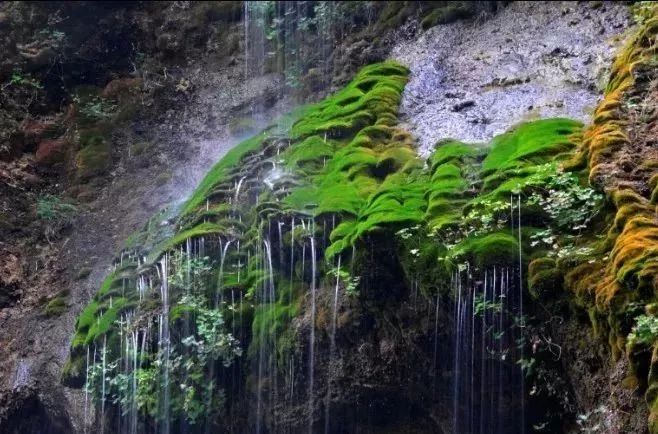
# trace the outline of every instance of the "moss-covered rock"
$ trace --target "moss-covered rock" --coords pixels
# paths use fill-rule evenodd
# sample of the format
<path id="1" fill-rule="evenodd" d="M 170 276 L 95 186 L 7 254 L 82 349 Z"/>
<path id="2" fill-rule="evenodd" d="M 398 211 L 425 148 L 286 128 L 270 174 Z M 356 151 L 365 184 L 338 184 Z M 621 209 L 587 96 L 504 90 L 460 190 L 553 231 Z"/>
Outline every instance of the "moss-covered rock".
<path id="1" fill-rule="evenodd" d="M 110 170 L 111 164 L 111 157 L 109 145 L 100 137 L 95 137 L 88 142 L 82 149 L 77 152 L 75 159 L 76 174 L 79 179 L 85 181 L 98 176 L 105 174 Z"/>

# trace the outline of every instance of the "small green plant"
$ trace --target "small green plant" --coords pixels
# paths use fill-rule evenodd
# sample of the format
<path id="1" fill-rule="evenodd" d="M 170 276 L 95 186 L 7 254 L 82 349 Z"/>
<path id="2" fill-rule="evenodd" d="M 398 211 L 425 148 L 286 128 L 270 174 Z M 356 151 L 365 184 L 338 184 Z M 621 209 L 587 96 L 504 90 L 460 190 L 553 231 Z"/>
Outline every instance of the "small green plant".
<path id="1" fill-rule="evenodd" d="M 209 257 L 194 258 L 184 252 L 176 251 L 170 257 L 171 268 L 172 272 L 169 276 L 169 285 L 176 288 L 182 289 L 193 294 L 201 294 L 206 288 L 212 269 Z"/>
<path id="2" fill-rule="evenodd" d="M 509 215 L 510 203 L 506 201 L 485 199 L 479 202 L 477 207 L 475 207 L 468 212 L 460 222 L 460 227 L 463 237 L 482 235 L 496 229 L 500 229 L 506 225 L 509 219 Z"/>
<path id="3" fill-rule="evenodd" d="M 91 101 L 81 104 L 79 111 L 81 115 L 90 120 L 96 121 L 108 119 L 114 115 L 117 110 L 117 106 L 106 99 L 98 97 L 94 97 Z M 79 103 L 80 101 L 79 97 L 74 97 L 74 101 Z"/>
<path id="4" fill-rule="evenodd" d="M 474 313 L 476 316 L 480 316 L 488 312 L 494 313 L 498 313 L 502 312 L 503 307 L 503 303 L 502 299 L 497 301 L 487 300 L 484 296 L 484 294 L 479 294 L 475 296 L 474 305 Z"/>
<path id="5" fill-rule="evenodd" d="M 534 192 L 529 200 L 529 204 L 535 204 L 545 211 L 550 219 L 550 225 L 557 228 L 577 232 L 585 228 L 597 214 L 601 208 L 603 201 L 603 196 L 590 187 L 581 185 L 577 176 L 571 173 L 559 171 L 546 180 L 541 191 Z"/>
<path id="6" fill-rule="evenodd" d="M 640 25 L 653 17 L 655 12 L 654 11 L 656 7 L 655 2 L 651 1 L 640 1 L 632 4 L 630 8 L 633 15 L 633 18 L 636 24 Z"/>
<path id="7" fill-rule="evenodd" d="M 350 273 L 342 269 L 343 268 L 334 267 L 327 272 L 327 275 L 335 278 L 339 278 L 342 282 L 346 293 L 349 297 L 357 297 L 359 294 L 358 287 L 360 280 L 360 276 L 351 276 Z"/>
<path id="8" fill-rule="evenodd" d="M 651 345 L 658 339 L 658 317 L 646 315 L 641 315 L 636 318 L 636 322 L 631 332 L 628 336 L 630 345 L 635 343 Z"/>
<path id="9" fill-rule="evenodd" d="M 51 195 L 45 195 L 38 198 L 36 206 L 36 211 L 37 217 L 43 224 L 44 230 L 44 234 L 48 242 L 51 242 L 51 238 L 55 236 L 62 228 L 69 224 L 73 215 L 77 210 L 76 206 L 70 203 L 66 202 L 55 196 Z"/>
<path id="10" fill-rule="evenodd" d="M 28 75 L 24 74 L 19 70 L 15 70 L 12 74 L 9 83 L 5 86 L 20 86 L 31 87 L 35 89 L 43 89 L 43 85 L 36 80 L 32 78 Z"/>
<path id="11" fill-rule="evenodd" d="M 41 220 L 52 222 L 60 222 L 68 220 L 77 210 L 76 206 L 61 199 L 53 195 L 43 195 L 37 199 L 37 217 Z"/>
<path id="12" fill-rule="evenodd" d="M 181 297 L 179 304 L 196 313 L 196 323 L 197 335 L 191 335 L 182 339 L 182 344 L 192 350 L 196 354 L 199 363 L 204 364 L 216 360 L 222 360 L 224 365 L 228 367 L 236 356 L 239 357 L 242 351 L 237 340 L 231 335 L 224 332 L 224 320 L 221 311 L 216 309 L 207 308 L 203 297 L 188 295 Z"/>
<path id="13" fill-rule="evenodd" d="M 97 403 L 104 399 L 120 407 L 124 412 L 136 405 L 140 412 L 160 421 L 167 417 L 182 417 L 191 425 L 199 423 L 205 418 L 218 418 L 223 410 L 225 398 L 223 391 L 213 382 L 208 380 L 209 374 L 219 362 L 228 368 L 242 352 L 239 342 L 228 332 L 221 310 L 209 307 L 208 300 L 204 295 L 183 295 L 174 308 L 190 313 L 188 335 L 175 337 L 168 351 L 163 348 L 152 354 L 141 354 L 140 367 L 132 372 L 127 371 L 109 348 L 101 352 L 100 360 L 106 359 L 104 364 L 98 360 L 89 368 L 86 388 Z M 170 408 L 166 411 L 160 406 L 159 393 L 167 382 L 171 385 Z M 116 321 L 126 337 L 135 331 L 129 321 Z M 127 357 L 136 357 L 136 347 L 132 347 Z"/>

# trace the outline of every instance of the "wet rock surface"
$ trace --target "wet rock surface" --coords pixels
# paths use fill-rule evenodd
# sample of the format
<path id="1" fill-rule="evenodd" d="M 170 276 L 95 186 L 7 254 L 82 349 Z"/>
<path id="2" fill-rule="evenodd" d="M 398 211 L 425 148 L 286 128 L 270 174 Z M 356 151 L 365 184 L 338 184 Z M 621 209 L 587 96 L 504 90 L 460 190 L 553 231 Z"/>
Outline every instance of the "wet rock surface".
<path id="1" fill-rule="evenodd" d="M 420 154 L 427 155 L 438 140 L 448 138 L 474 142 L 486 141 L 517 123 L 533 119 L 559 116 L 588 121 L 600 95 L 600 88 L 605 82 L 605 73 L 614 52 L 615 40 L 628 25 L 628 8 L 620 3 L 591 4 L 587 2 L 515 2 L 491 16 L 481 14 L 477 19 L 433 27 L 416 40 L 399 44 L 392 52 L 392 57 L 411 68 L 410 80 L 405 90 L 401 112 L 407 128 L 418 138 Z"/>
<path id="2" fill-rule="evenodd" d="M 287 102 L 278 103 L 281 76 L 245 77 L 241 46 L 219 47 L 207 31 L 213 27 L 205 21 L 187 28 L 166 25 L 182 18 L 190 22 L 199 9 L 170 2 L 149 10 L 108 8 L 97 32 L 84 48 L 89 51 L 106 47 L 108 23 L 130 16 L 131 30 L 121 29 L 124 39 L 139 34 L 148 52 L 149 34 L 160 31 L 152 17 L 157 17 L 177 41 L 195 35 L 205 43 L 179 47 L 175 58 L 157 59 L 160 53 L 152 48 L 140 71 L 131 72 L 115 67 L 114 78 L 93 77 L 103 88 L 102 96 L 120 101 L 137 87 L 138 100 L 129 109 L 137 111 L 117 128 L 102 133 L 104 160 L 97 164 L 98 152 L 91 156 L 94 166 L 89 171 L 70 149 L 72 145 L 51 134 L 53 120 L 66 121 L 68 108 L 41 108 L 31 117 L 32 108 L 18 104 L 27 90 L 6 85 L 9 78 L 2 76 L 5 90 L 0 108 L 0 116 L 10 128 L 0 138 L 13 146 L 0 148 L 4 161 L 0 161 L 0 323 L 0 432 L 76 432 L 84 407 L 84 391 L 62 387 L 60 381 L 77 315 L 104 279 L 112 257 L 127 237 L 163 207 L 183 201 L 213 163 L 240 140 L 229 132 L 229 120 L 252 113 L 254 107 L 259 114 L 258 129 L 286 110 Z M 48 240 L 44 235 L 44 222 L 37 218 L 37 201 L 47 193 L 69 198 L 77 207 L 69 227 L 56 229 Z M 34 21 L 23 22 L 25 38 L 29 40 L 30 30 L 46 23 L 44 16 L 57 16 L 57 7 L 37 10 Z M 44 316 L 45 304 L 65 291 L 65 311 L 55 316 Z M 11 68 L 27 63 L 38 74 L 36 61 L 45 55 L 30 51 L 30 56 L 6 57 Z M 224 24 L 228 32 L 240 34 L 241 23 Z M 22 12 L 21 5 L 8 5 L 11 14 Z M 2 41 L 9 45 L 21 35 L 15 33 Z M 107 72 L 114 68 L 109 64 L 97 64 Z"/>

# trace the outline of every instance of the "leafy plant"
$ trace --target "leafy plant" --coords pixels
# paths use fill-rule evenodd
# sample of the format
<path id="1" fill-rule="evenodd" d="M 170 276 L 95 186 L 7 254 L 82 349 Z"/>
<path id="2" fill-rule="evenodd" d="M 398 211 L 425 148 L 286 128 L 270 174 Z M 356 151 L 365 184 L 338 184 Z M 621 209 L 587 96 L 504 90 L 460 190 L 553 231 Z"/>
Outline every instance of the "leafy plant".
<path id="1" fill-rule="evenodd" d="M 654 343 L 658 337 L 658 317 L 646 315 L 641 315 L 636 318 L 636 322 L 631 332 L 628 336 L 630 344 L 637 343 L 650 345 Z"/>
<path id="2" fill-rule="evenodd" d="M 118 359 L 110 359 L 111 353 L 109 349 L 101 351 L 101 357 L 106 363 L 96 361 L 89 369 L 86 388 L 97 403 L 102 399 L 119 406 L 125 414 L 135 407 L 142 413 L 159 421 L 166 417 L 183 417 L 190 424 L 194 425 L 204 417 L 216 418 L 223 409 L 224 395 L 208 378 L 216 362 L 220 362 L 228 368 L 242 353 L 239 343 L 226 329 L 221 310 L 208 307 L 207 299 L 203 295 L 183 295 L 177 305 L 191 314 L 191 333 L 179 340 L 174 338 L 169 349 L 160 348 L 156 353 L 148 355 L 142 354 L 139 368 L 129 371 L 123 369 L 124 364 Z M 170 392 L 170 411 L 163 413 L 160 404 L 159 395 L 164 387 L 168 387 Z M 132 334 L 130 322 L 116 322 L 126 336 Z M 129 352 L 126 356 L 130 359 L 138 355 Z M 166 370 L 168 376 L 163 375 Z"/>
<path id="3" fill-rule="evenodd" d="M 474 302 L 474 315 L 480 316 L 484 314 L 489 312 L 494 313 L 498 313 L 502 312 L 503 304 L 502 300 L 494 301 L 485 299 L 484 294 L 476 294 Z"/>
<path id="4" fill-rule="evenodd" d="M 76 206 L 61 199 L 53 195 L 44 195 L 38 198 L 36 208 L 37 206 L 37 217 L 41 220 L 52 222 L 68 220 L 77 210 Z"/>
<path id="5" fill-rule="evenodd" d="M 82 104 L 79 109 L 80 114 L 91 120 L 103 120 L 112 117 L 116 112 L 117 106 L 104 98 L 94 97 L 92 100 Z M 80 102 L 79 97 L 74 97 L 74 102 Z"/>
<path id="6" fill-rule="evenodd" d="M 231 335 L 223 332 L 224 320 L 221 311 L 217 309 L 213 309 L 205 307 L 205 301 L 202 297 L 190 295 L 184 295 L 179 303 L 195 313 L 196 319 L 196 335 L 191 335 L 182 339 L 182 344 L 186 347 L 193 350 L 201 364 L 206 364 L 208 361 L 221 360 L 225 366 L 230 366 L 234 358 L 241 355 L 241 349 L 236 339 Z"/>
<path id="7" fill-rule="evenodd" d="M 590 187 L 581 185 L 576 174 L 559 171 L 547 179 L 541 191 L 537 191 L 529 198 L 529 203 L 538 205 L 549 216 L 551 227 L 577 232 L 585 228 L 600 210 L 603 202 L 603 196 Z"/>
<path id="8" fill-rule="evenodd" d="M 43 85 L 39 82 L 28 75 L 24 75 L 20 70 L 15 70 L 12 74 L 9 82 L 7 85 L 31 87 L 35 89 L 43 89 Z"/>
<path id="9" fill-rule="evenodd" d="M 327 272 L 327 275 L 335 277 L 340 279 L 343 283 L 344 288 L 346 294 L 350 297 L 357 297 L 359 294 L 358 287 L 360 280 L 360 276 L 351 276 L 350 273 L 342 269 L 343 268 L 334 267 Z"/>
<path id="10" fill-rule="evenodd" d="M 78 209 L 73 204 L 66 202 L 55 196 L 51 195 L 45 195 L 38 198 L 36 206 L 36 213 L 39 220 L 44 223 L 44 234 L 48 242 L 65 226 L 70 223 L 71 218 Z"/>
<path id="11" fill-rule="evenodd" d="M 169 276 L 169 285 L 193 294 L 202 294 L 206 288 L 212 268 L 209 257 L 195 258 L 182 251 L 177 250 L 170 255 L 171 273 Z"/>

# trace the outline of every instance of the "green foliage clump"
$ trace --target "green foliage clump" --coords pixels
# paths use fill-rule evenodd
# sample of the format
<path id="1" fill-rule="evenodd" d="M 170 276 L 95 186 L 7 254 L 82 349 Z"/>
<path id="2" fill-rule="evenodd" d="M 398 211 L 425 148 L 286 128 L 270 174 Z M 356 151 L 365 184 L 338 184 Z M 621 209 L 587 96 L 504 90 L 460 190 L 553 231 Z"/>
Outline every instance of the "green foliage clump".
<path id="1" fill-rule="evenodd" d="M 600 210 L 603 204 L 604 196 L 587 185 L 583 185 L 576 174 L 563 171 L 559 169 L 544 179 L 541 191 L 534 191 L 528 202 L 537 205 L 546 212 L 553 226 L 560 229 L 573 232 L 585 229 Z"/>
<path id="2" fill-rule="evenodd" d="M 50 195 L 44 195 L 38 198 L 36 206 L 37 217 L 41 220 L 52 222 L 61 222 L 69 220 L 73 214 L 77 212 L 77 207 L 71 203 L 67 202 L 56 196 Z"/>
<path id="3" fill-rule="evenodd" d="M 327 276 L 332 277 L 338 280 L 337 285 L 339 281 L 344 288 L 345 293 L 350 297 L 354 298 L 359 295 L 358 287 L 360 282 L 360 276 L 353 276 L 347 271 L 341 267 L 334 267 L 327 271 Z"/>
<path id="4" fill-rule="evenodd" d="M 651 315 L 641 315 L 635 318 L 635 323 L 630 334 L 628 335 L 629 345 L 641 344 L 650 345 L 654 344 L 658 338 L 658 317 Z"/>
<path id="5" fill-rule="evenodd" d="M 467 237 L 454 246 L 451 250 L 448 258 L 452 261 L 465 262 L 476 265 L 478 267 L 485 267 L 500 264 L 500 265 L 513 264 L 515 260 L 518 260 L 519 250 L 518 238 L 508 232 L 496 232 L 477 237 Z"/>
<path id="6" fill-rule="evenodd" d="M 293 139 L 305 138 L 311 135 L 327 136 L 331 138 L 345 138 L 353 135 L 369 125 L 384 125 L 391 126 L 396 122 L 398 106 L 403 89 L 406 83 L 408 71 L 405 67 L 393 62 L 388 62 L 368 66 L 362 69 L 354 80 L 338 93 L 316 105 L 309 108 L 303 117 L 292 126 L 291 135 Z"/>
<path id="7" fill-rule="evenodd" d="M 38 90 L 43 89 L 43 85 L 38 81 L 33 78 L 28 74 L 23 73 L 19 68 L 13 71 L 7 86 L 21 86 L 33 88 Z"/>
<path id="8" fill-rule="evenodd" d="M 116 112 L 117 106 L 108 100 L 97 96 L 82 104 L 78 111 L 87 121 L 96 121 L 110 119 Z M 74 98 L 75 103 L 81 101 L 78 99 Z"/>
<path id="9" fill-rule="evenodd" d="M 271 127 L 232 150 L 211 170 L 179 212 L 158 215 L 127 241 L 120 264 L 79 318 L 73 344 L 76 351 L 107 336 L 111 352 L 117 353 L 117 332 L 129 332 L 126 318 L 140 325 L 161 315 L 165 307 L 156 290 L 163 282 L 164 254 L 168 263 L 169 325 L 176 331 L 170 356 L 172 383 L 180 385 L 172 395 L 172 412 L 195 424 L 210 407 L 222 408 L 221 392 L 207 389 L 217 384 L 204 382 L 211 366 L 231 363 L 239 354 L 239 344 L 227 330 L 240 330 L 250 358 L 263 351 L 279 367 L 286 366 L 296 338 L 290 324 L 306 301 L 309 270 L 309 247 L 314 241 L 318 274 L 352 297 L 358 297 L 362 262 L 361 247 L 371 242 L 390 241 L 390 257 L 398 261 L 409 282 L 416 282 L 422 292 L 435 294 L 446 287 L 452 273 L 468 265 L 482 269 L 494 265 L 518 265 L 519 255 L 530 248 L 530 236 L 548 221 L 558 226 L 571 217 L 545 201 L 587 206 L 582 211 L 582 225 L 589 222 L 594 199 L 576 177 L 557 174 L 557 162 L 576 145 L 581 125 L 563 118 L 522 124 L 485 145 L 444 140 L 426 162 L 416 154 L 412 137 L 397 125 L 397 112 L 408 70 L 394 62 L 366 66 L 345 89 L 289 117 L 290 126 Z M 138 407 L 156 421 L 161 416 L 158 404 L 150 399 L 161 387 L 163 354 L 150 350 L 136 375 L 139 383 L 136 398 L 126 394 L 129 379 L 119 368 L 112 368 L 110 393 L 122 407 L 137 399 Z M 521 206 L 525 223 L 521 234 L 510 229 L 510 208 Z M 336 255 L 345 260 L 354 251 L 350 272 L 328 265 Z M 137 293 L 137 279 L 148 276 L 150 288 L 144 293 Z M 550 192 L 570 187 L 566 198 Z"/>

